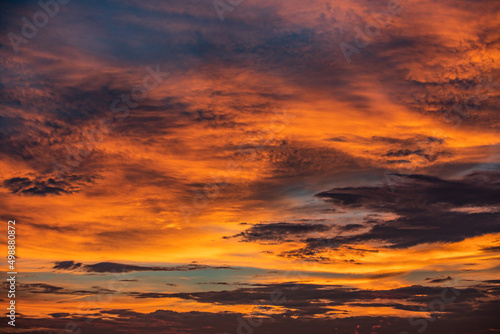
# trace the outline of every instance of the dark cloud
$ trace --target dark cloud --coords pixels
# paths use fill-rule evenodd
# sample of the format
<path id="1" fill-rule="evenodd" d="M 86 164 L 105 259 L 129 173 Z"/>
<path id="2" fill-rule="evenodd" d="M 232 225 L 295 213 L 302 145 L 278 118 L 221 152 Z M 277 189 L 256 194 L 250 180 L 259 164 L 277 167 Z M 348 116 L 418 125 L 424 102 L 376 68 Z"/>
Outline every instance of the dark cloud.
<path id="1" fill-rule="evenodd" d="M 393 248 L 405 248 L 425 243 L 444 242 L 458 242 L 470 237 L 499 232 L 499 213 L 488 208 L 498 206 L 500 195 L 500 174 L 496 172 L 476 172 L 455 180 L 446 180 L 435 176 L 392 174 L 385 184 L 378 186 L 350 188 L 338 188 L 315 195 L 335 205 L 336 209 L 361 208 L 376 212 L 397 214 L 397 218 L 386 220 L 378 218 L 367 218 L 363 223 L 340 225 L 330 222 L 323 224 L 285 223 L 257 224 L 234 236 L 239 237 L 244 241 L 259 242 L 268 242 L 303 241 L 308 245 L 303 248 L 284 252 L 281 256 L 329 262 L 330 258 L 318 256 L 318 252 L 325 250 L 337 250 L 342 246 L 372 242 L 382 243 Z M 307 235 L 316 232 L 326 232 L 330 230 L 342 233 L 349 232 L 349 235 L 340 235 L 333 237 L 320 237 Z M 468 211 L 468 207 L 481 207 L 486 209 L 477 211 Z"/>
<path id="2" fill-rule="evenodd" d="M 64 288 L 52 285 L 43 283 L 36 283 L 32 284 L 20 284 L 19 286 L 22 291 L 25 291 L 31 293 L 49 294 L 58 293 L 62 293 L 63 289 Z"/>
<path id="3" fill-rule="evenodd" d="M 411 161 L 402 159 L 398 159 L 400 160 L 386 160 L 385 162 L 388 164 L 404 164 L 411 163 Z"/>
<path id="4" fill-rule="evenodd" d="M 94 183 L 97 177 L 78 175 L 71 174 L 73 175 L 66 175 L 64 179 L 60 179 L 48 178 L 44 179 L 40 177 L 32 180 L 32 179 L 25 177 L 16 177 L 4 180 L 2 185 L 12 193 L 18 195 L 44 196 L 49 195 L 66 195 L 80 192 L 83 186 Z"/>
<path id="5" fill-rule="evenodd" d="M 221 305 L 255 305 L 263 311 L 271 306 L 281 306 L 280 314 L 263 314 L 258 311 L 253 316 L 253 322 L 262 319 L 261 325 L 254 329 L 265 334 L 278 333 L 302 333 L 313 330 L 317 333 L 330 333 L 334 328 L 336 333 L 345 334 L 356 332 L 363 334 L 372 334 L 374 328 L 392 334 L 420 329 L 413 324 L 418 318 L 427 324 L 426 332 L 433 334 L 452 331 L 459 334 L 486 333 L 492 329 L 500 329 L 500 322 L 495 315 L 500 309 L 500 304 L 496 296 L 480 285 L 471 288 L 457 289 L 442 287 L 411 286 L 386 290 L 365 290 L 341 287 L 309 284 L 281 283 L 225 291 L 165 294 L 157 293 L 131 293 L 135 298 L 177 298 Z M 79 314 L 53 313 L 50 319 L 23 318 L 23 324 L 33 329 L 31 333 L 39 333 L 35 328 L 64 326 L 71 319 L 84 331 L 95 333 L 120 333 L 126 331 L 133 333 L 159 332 L 166 331 L 170 333 L 206 333 L 237 332 L 241 322 L 238 318 L 252 321 L 247 315 L 228 312 L 215 313 L 199 312 L 187 312 L 181 313 L 165 310 L 159 310 L 149 313 L 140 313 L 127 309 L 100 309 L 93 317 L 91 321 Z M 348 311 L 342 311 L 335 308 L 341 305 L 347 305 L 372 308 L 383 307 L 422 313 L 421 317 L 415 316 L 413 323 L 403 317 L 379 316 L 355 316 L 335 318 L 322 317 L 322 315 L 336 313 L 348 316 Z M 448 299 L 442 312 L 432 311 L 436 307 L 433 303 L 437 300 L 442 300 L 443 295 Z M 425 312 L 430 312 L 433 317 L 426 320 Z"/>
<path id="6" fill-rule="evenodd" d="M 35 223 L 26 223 L 26 224 L 43 231 L 55 231 L 61 233 L 73 233 L 79 231 L 80 228 L 75 226 L 60 226 L 47 224 Z"/>
<path id="7" fill-rule="evenodd" d="M 54 313 L 48 314 L 53 318 L 65 318 L 71 316 L 71 314 L 70 313 L 60 312 L 58 313 Z"/>
<path id="8" fill-rule="evenodd" d="M 388 334 L 398 334 L 404 331 L 412 333 L 422 328 L 419 321 L 419 326 L 413 325 L 418 319 L 427 324 L 425 328 L 425 333 L 438 334 L 449 332 L 460 334 L 468 334 L 472 333 L 483 334 L 490 333 L 492 329 L 500 329 L 500 322 L 494 315 L 500 311 L 500 303 L 493 301 L 489 301 L 474 309 L 466 306 L 439 315 L 432 321 L 427 321 L 422 318 L 415 318 L 411 324 L 408 319 L 389 316 L 361 316 L 341 317 L 334 319 L 321 318 L 313 319 L 302 316 L 296 316 L 292 313 L 276 314 L 249 317 L 241 313 L 177 312 L 166 310 L 159 310 L 148 313 L 140 313 L 126 309 L 102 310 L 93 318 L 87 318 L 76 314 L 69 317 L 58 317 L 50 319 L 23 318 L 25 324 L 32 329 L 31 334 L 41 334 L 46 327 L 53 328 L 55 332 L 66 326 L 69 320 L 73 321 L 82 331 L 96 334 L 121 333 L 127 332 L 134 334 L 161 332 L 176 334 L 187 333 L 205 333 L 209 334 L 230 333 L 248 333 L 252 331 L 264 334 L 286 333 L 293 334 L 302 334 L 308 332 L 323 334 L 337 333 L 342 334 L 371 334 L 375 331 L 382 331 Z M 248 324 L 260 324 L 254 328 Z M 332 312 L 343 313 L 332 308 Z M 113 316 L 112 321 L 106 316 Z M 396 308 L 399 304 L 391 304 Z M 250 328 L 247 332 L 242 328 Z"/>
<path id="9" fill-rule="evenodd" d="M 378 136 L 371 136 L 371 140 L 384 143 L 391 144 L 397 144 L 402 147 L 406 147 L 414 145 L 416 143 L 438 144 L 442 144 L 445 142 L 445 138 L 440 138 L 429 136 L 419 135 L 421 136 L 416 136 L 408 138 L 398 138 Z"/>
<path id="10" fill-rule="evenodd" d="M 69 184 L 63 181 L 57 181 L 53 179 L 43 180 L 35 180 L 33 181 L 28 178 L 15 177 L 10 179 L 4 180 L 3 185 L 10 190 L 13 194 L 34 195 L 40 196 L 51 195 L 55 195 L 70 194 L 78 191 L 80 189 L 71 187 Z"/>
<path id="11" fill-rule="evenodd" d="M 258 224 L 254 225 L 245 231 L 235 235 L 232 237 L 241 237 L 242 241 L 256 242 L 287 242 L 296 240 L 300 237 L 313 232 L 324 232 L 328 231 L 333 227 L 328 225 L 318 224 L 294 223 L 290 223 L 280 222 L 282 223 Z"/>
<path id="12" fill-rule="evenodd" d="M 53 269 L 65 270 L 69 270 L 76 269 L 81 267 L 82 263 L 76 263 L 73 261 L 58 261 L 60 262 L 55 262 Z"/>
<path id="13" fill-rule="evenodd" d="M 414 150 L 406 149 L 400 149 L 398 150 L 392 150 L 383 155 L 385 157 L 395 158 L 400 157 L 408 157 L 413 155 L 425 158 L 427 161 L 432 162 L 436 161 L 439 157 L 448 156 L 452 154 L 446 151 L 439 151 L 432 154 L 430 154 L 426 153 L 423 149 Z M 408 160 L 396 160 L 399 161 L 404 161 L 406 162 Z"/>
<path id="14" fill-rule="evenodd" d="M 182 271 L 205 270 L 218 270 L 227 269 L 236 270 L 236 268 L 225 266 L 211 266 L 198 264 L 194 263 L 181 266 L 164 267 L 150 266 L 144 266 L 132 265 L 108 262 L 104 262 L 93 264 L 82 265 L 81 263 L 74 263 L 74 261 L 65 261 L 61 262 L 56 262 L 53 269 L 66 270 L 71 270 L 78 269 L 86 272 L 105 273 L 114 273 L 141 271 Z"/>
<path id="15" fill-rule="evenodd" d="M 273 305 L 273 301 L 269 298 L 273 295 L 281 294 L 285 297 L 280 306 L 292 309 L 315 310 L 316 314 L 327 313 L 330 306 L 346 305 L 353 302 L 380 300 L 392 300 L 410 304 L 415 303 L 424 305 L 441 296 L 443 289 L 451 289 L 444 287 L 431 287 L 417 285 L 387 290 L 364 290 L 355 288 L 287 282 L 276 284 L 262 284 L 256 287 L 240 288 L 232 290 L 180 293 L 149 293 L 135 292 L 131 294 L 137 298 L 179 298 L 198 301 L 199 302 L 223 304 L 227 305 L 252 304 Z M 475 302 L 488 295 L 487 291 L 483 291 L 479 286 L 475 288 L 458 289 L 460 298 L 456 303 Z M 379 277 L 391 277 L 402 274 L 399 273 L 377 275 Z"/>
<path id="16" fill-rule="evenodd" d="M 500 246 L 494 246 L 490 247 L 486 247 L 482 249 L 485 251 L 500 252 Z"/>
<path id="17" fill-rule="evenodd" d="M 498 224 L 499 216 L 498 212 L 492 211 L 487 208 L 498 206 L 500 194 L 499 172 L 475 172 L 457 180 L 447 180 L 432 176 L 393 174 L 387 184 L 369 187 L 345 188 L 338 188 L 316 195 L 338 207 L 363 208 L 379 212 L 394 213 L 400 217 L 389 220 L 372 220 L 364 224 L 369 230 L 360 234 L 345 236 L 339 236 L 329 240 L 331 245 L 337 245 L 370 242 L 383 242 L 395 248 L 405 248 L 425 243 L 442 242 L 458 242 L 470 237 L 499 232 L 500 228 Z M 483 212 L 468 211 L 467 207 L 485 207 Z M 310 239 L 308 243 L 312 244 L 318 240 Z"/>
<path id="18" fill-rule="evenodd" d="M 430 283 L 442 283 L 447 281 L 451 281 L 453 278 L 450 276 L 446 276 L 448 277 L 429 278 L 426 278 L 425 281 L 428 281 Z"/>
<path id="19" fill-rule="evenodd" d="M 255 283 L 234 282 L 202 282 L 196 284 L 203 285 L 217 285 L 236 286 L 266 286 L 265 284 Z"/>
<path id="20" fill-rule="evenodd" d="M 100 287 L 98 286 L 93 286 L 89 289 L 84 290 L 80 290 L 70 289 L 62 287 L 44 283 L 18 283 L 20 293 L 43 294 L 73 295 L 92 295 L 109 294 L 113 294 L 118 293 L 118 291 Z M 3 285 L 7 288 L 7 281 Z"/>
<path id="21" fill-rule="evenodd" d="M 326 147 L 306 147 L 305 144 L 285 141 L 270 149 L 268 158 L 273 168 L 271 172 L 274 178 L 297 177 L 314 175 L 317 177 L 330 175 L 351 169 L 357 169 L 362 165 L 367 163 L 361 158 L 356 158 L 342 151 Z"/>

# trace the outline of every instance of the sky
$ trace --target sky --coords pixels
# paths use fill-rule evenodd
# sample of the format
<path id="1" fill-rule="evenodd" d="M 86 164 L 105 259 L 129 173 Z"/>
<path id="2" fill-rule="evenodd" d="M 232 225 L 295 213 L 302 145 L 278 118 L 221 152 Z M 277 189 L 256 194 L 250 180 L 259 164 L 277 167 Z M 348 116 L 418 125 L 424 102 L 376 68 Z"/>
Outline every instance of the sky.
<path id="1" fill-rule="evenodd" d="M 10 326 L 6 317 L 0 322 L 0 333 L 124 333 L 291 334 L 308 332 L 341 334 L 492 333 L 500 332 L 500 116 L 500 2 L 463 0 L 286 0 L 183 0 L 74 0 L 0 1 L 0 216 L 4 226 L 0 243 L 7 255 L 7 221 L 16 220 L 16 327 Z M 7 283 L 4 279 L 0 304 L 8 306 Z M 5 280 L 8 270 L 6 256 L 0 265 Z"/>

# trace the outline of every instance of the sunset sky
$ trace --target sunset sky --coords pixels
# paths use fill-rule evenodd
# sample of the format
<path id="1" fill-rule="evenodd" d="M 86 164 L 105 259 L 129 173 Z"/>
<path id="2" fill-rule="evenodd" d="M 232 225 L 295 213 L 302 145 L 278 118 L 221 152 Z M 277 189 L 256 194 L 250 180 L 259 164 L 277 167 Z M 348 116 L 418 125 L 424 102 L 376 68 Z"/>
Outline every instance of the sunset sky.
<path id="1" fill-rule="evenodd" d="M 500 10 L 500 1 L 446 0 L 214 0 L 74 0 L 0 1 L 0 214 L 3 224 L 0 246 L 7 255 L 7 221 L 15 219 L 18 282 L 16 327 L 8 326 L 5 315 L 0 323 L 0 333 L 50 333 L 295 334 L 310 333 L 329 334 L 500 333 Z M 0 303 L 7 308 L 7 286 L 4 282 Z M 4 280 L 8 272 L 6 256 L 0 266 Z"/>

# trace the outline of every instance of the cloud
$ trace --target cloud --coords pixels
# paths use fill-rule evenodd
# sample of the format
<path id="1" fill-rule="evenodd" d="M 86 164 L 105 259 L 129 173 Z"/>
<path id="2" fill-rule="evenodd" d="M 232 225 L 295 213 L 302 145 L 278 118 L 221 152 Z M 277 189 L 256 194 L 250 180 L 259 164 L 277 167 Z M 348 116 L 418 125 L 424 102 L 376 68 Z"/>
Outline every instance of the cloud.
<path id="1" fill-rule="evenodd" d="M 438 159 L 439 157 L 444 156 L 448 156 L 452 155 L 450 153 L 445 151 L 440 151 L 432 154 L 426 154 L 423 149 L 414 150 L 404 149 L 400 149 L 396 151 L 390 151 L 383 155 L 385 157 L 395 158 L 402 157 L 410 157 L 408 156 L 414 155 L 425 158 L 428 161 L 432 162 Z"/>
<path id="2" fill-rule="evenodd" d="M 481 284 L 467 288 L 428 287 L 418 285 L 382 290 L 359 289 L 313 284 L 290 283 L 269 284 L 233 290 L 180 293 L 121 292 L 136 299 L 147 298 L 179 298 L 196 302 L 223 305 L 255 305 L 256 310 L 252 315 L 254 320 L 263 319 L 263 324 L 257 328 L 264 334 L 279 332 L 302 334 L 306 327 L 320 333 L 328 333 L 335 327 L 342 334 L 351 333 L 355 330 L 364 334 L 372 333 L 373 328 L 382 328 L 389 333 L 415 329 L 405 315 L 412 314 L 415 320 L 428 318 L 427 312 L 435 318 L 427 328 L 428 332 L 434 334 L 441 333 L 444 327 L 461 334 L 470 333 L 471 328 L 480 333 L 485 333 L 492 328 L 497 328 L 500 324 L 493 315 L 498 312 L 500 305 L 497 296 L 486 286 Z M 220 333 L 236 331 L 240 323 L 237 319 L 241 317 L 248 320 L 250 316 L 244 313 L 226 312 L 179 312 L 161 309 L 146 313 L 140 313 L 130 309 L 108 309 L 100 307 L 95 314 L 84 315 L 80 313 L 58 312 L 52 314 L 50 319 L 24 317 L 25 324 L 36 333 L 36 328 L 42 325 L 56 328 L 70 320 L 80 327 L 93 333 L 119 333 L 128 328 L 131 333 L 142 333 L 148 330 L 162 331 L 168 329 L 169 333 L 196 332 Z M 379 315 L 373 312 L 378 308 L 412 312 L 397 316 Z M 353 315 L 343 307 L 369 308 L 372 313 L 369 317 L 361 315 Z M 431 306 L 437 300 L 441 300 L 444 294 L 447 299 L 454 297 L 452 302 L 446 302 L 444 310 L 436 311 Z M 279 312 L 266 313 L 269 307 L 280 307 Z M 58 293 L 56 289 L 51 288 L 45 293 Z M 328 314 L 335 314 L 336 318 L 324 317 Z M 490 282 L 494 285 L 498 282 Z"/>
<path id="3" fill-rule="evenodd" d="M 69 295 L 92 295 L 109 294 L 113 294 L 118 293 L 118 291 L 99 287 L 100 286 L 92 286 L 91 289 L 85 290 L 79 290 L 71 289 L 44 283 L 20 283 L 19 288 L 24 292 L 35 294 L 46 294 Z M 3 285 L 7 286 L 7 282 Z"/>
<path id="4" fill-rule="evenodd" d="M 385 290 L 371 290 L 352 288 L 340 286 L 333 286 L 313 284 L 307 284 L 292 282 L 284 282 L 286 283 L 266 284 L 255 287 L 243 288 L 232 290 L 180 293 L 149 293 L 135 292 L 131 295 L 137 298 L 178 298 L 192 300 L 204 303 L 214 303 L 227 305 L 250 304 L 259 303 L 257 304 L 272 306 L 271 296 L 279 294 L 286 297 L 279 305 L 286 308 L 300 310 L 304 312 L 314 309 L 317 315 L 328 312 L 330 307 L 334 306 L 347 305 L 353 302 L 381 300 L 391 300 L 409 304 L 414 303 L 425 305 L 442 295 L 443 287 L 432 287 L 417 285 Z M 476 302 L 488 293 L 478 288 L 459 289 L 460 298 L 456 303 Z M 382 277 L 391 277 L 391 275 L 385 275 Z"/>
<path id="5" fill-rule="evenodd" d="M 82 265 L 82 263 L 76 263 L 73 261 L 58 261 L 60 262 L 55 262 L 53 269 L 64 270 L 70 270 L 80 268 Z"/>
<path id="6" fill-rule="evenodd" d="M 494 246 L 490 247 L 486 247 L 482 249 L 485 251 L 500 252 L 500 246 Z"/>
<path id="7" fill-rule="evenodd" d="M 368 230 L 359 234 L 336 237 L 328 241 L 333 245 L 345 245 L 369 242 L 380 242 L 394 248 L 406 248 L 425 243 L 445 242 L 457 242 L 471 237 L 500 232 L 497 222 L 499 218 L 498 213 L 487 210 L 483 212 L 456 211 L 464 207 L 488 207 L 497 205 L 500 194 L 500 185 L 497 181 L 499 174 L 495 172 L 475 172 L 457 180 L 447 180 L 432 176 L 393 174 L 391 184 L 385 184 L 380 186 L 339 188 L 317 194 L 317 196 L 339 207 L 346 208 L 362 208 L 376 212 L 394 213 L 399 217 L 388 220 L 371 220 L 364 224 Z M 312 239 L 307 242 L 312 245 L 316 240 Z"/>
<path id="8" fill-rule="evenodd" d="M 174 334 L 189 333 L 200 333 L 215 334 L 223 332 L 232 333 L 237 333 L 238 328 L 245 328 L 238 319 L 241 318 L 248 326 L 248 322 L 257 323 L 262 319 L 262 325 L 250 328 L 264 334 L 284 333 L 299 334 L 309 331 L 320 334 L 329 334 L 334 328 L 338 334 L 348 334 L 356 332 L 360 334 L 371 334 L 375 330 L 382 329 L 388 333 L 416 330 L 422 326 L 415 327 L 411 325 L 407 318 L 388 316 L 383 317 L 374 315 L 368 316 L 338 317 L 334 319 L 322 318 L 312 319 L 301 316 L 293 317 L 294 313 L 273 314 L 262 317 L 255 315 L 251 318 L 243 313 L 178 312 L 160 309 L 149 313 L 141 313 L 126 309 L 114 309 L 112 310 L 101 310 L 97 317 L 89 318 L 75 314 L 70 317 L 56 317 L 49 319 L 24 318 L 27 325 L 33 329 L 32 333 L 41 332 L 36 328 L 64 328 L 70 319 L 83 331 L 99 334 L 110 333 L 122 333 L 126 331 L 136 334 L 152 331 L 156 332 L 167 331 Z M 425 333 L 436 334 L 451 331 L 458 334 L 481 333 L 487 333 L 490 329 L 499 327 L 499 323 L 493 315 L 500 310 L 500 304 L 496 301 L 488 301 L 475 309 L 465 306 L 440 315 L 435 321 L 428 323 Z"/>
<path id="9" fill-rule="evenodd" d="M 254 241 L 261 242 L 289 242 L 297 239 L 309 233 L 316 232 L 325 232 L 331 229 L 332 227 L 327 225 L 319 224 L 293 223 L 289 223 L 279 222 L 281 223 L 260 224 L 256 224 L 245 231 L 233 236 L 233 238 L 240 237 L 244 241 L 250 242 Z"/>
<path id="10" fill-rule="evenodd" d="M 444 282 L 453 280 L 454 279 L 450 276 L 446 276 L 448 277 L 429 278 L 426 278 L 425 281 L 429 281 L 429 283 L 442 283 Z"/>
<path id="11" fill-rule="evenodd" d="M 30 195 L 40 196 L 51 195 L 55 195 L 70 194 L 79 191 L 79 188 L 71 187 L 67 182 L 61 181 L 57 181 L 51 178 L 47 180 L 35 180 L 33 181 L 28 178 L 15 177 L 17 178 L 6 179 L 3 183 L 4 187 L 8 188 L 11 192 L 15 194 Z"/>
<path id="12" fill-rule="evenodd" d="M 218 270 L 227 269 L 236 270 L 238 269 L 227 266 L 211 266 L 198 264 L 194 263 L 181 266 L 162 267 L 156 266 L 146 266 L 132 265 L 109 262 L 102 262 L 94 264 L 89 264 L 83 265 L 80 263 L 76 263 L 73 261 L 63 261 L 61 262 L 56 262 L 53 269 L 64 270 L 71 270 L 78 269 L 86 272 L 103 273 L 117 273 L 143 271 L 182 271 L 205 270 L 212 270 L 210 269 Z"/>
<path id="13" fill-rule="evenodd" d="M 48 284 L 42 283 L 26 284 L 22 284 L 21 282 L 20 287 L 21 289 L 30 293 L 48 294 L 59 293 L 63 293 L 63 287 L 60 287 Z"/>
<path id="14" fill-rule="evenodd" d="M 73 175 L 66 175 L 64 179 L 59 179 L 49 178 L 45 179 L 41 176 L 33 180 L 26 177 L 16 177 L 4 180 L 2 185 L 12 193 L 18 195 L 38 196 L 55 195 L 68 195 L 80 192 L 83 187 L 95 183 L 96 177 L 71 174 Z"/>

